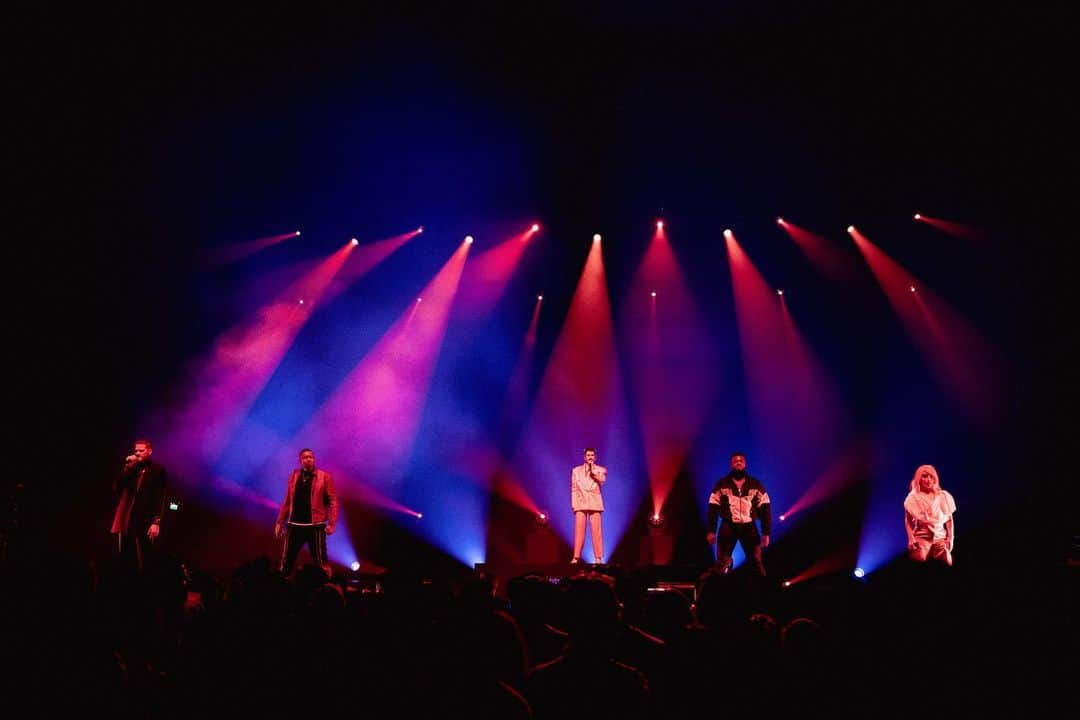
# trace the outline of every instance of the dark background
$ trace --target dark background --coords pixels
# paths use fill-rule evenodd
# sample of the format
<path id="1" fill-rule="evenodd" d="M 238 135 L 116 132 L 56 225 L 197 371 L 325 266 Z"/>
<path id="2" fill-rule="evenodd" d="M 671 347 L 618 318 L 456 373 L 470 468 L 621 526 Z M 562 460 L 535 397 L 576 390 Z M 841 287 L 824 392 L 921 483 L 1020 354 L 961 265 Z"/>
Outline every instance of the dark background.
<path id="1" fill-rule="evenodd" d="M 885 216 L 908 218 L 912 209 L 985 227 L 994 240 L 974 259 L 960 243 L 916 251 L 898 242 L 885 250 L 929 274 L 970 262 L 1001 289 L 954 300 L 993 337 L 1019 369 L 1006 429 L 993 448 L 1001 466 L 992 490 L 1017 494 L 997 526 L 1019 558 L 1062 559 L 1073 544 L 1073 280 L 1069 261 L 1073 124 L 1068 19 L 1053 6 L 961 3 L 621 3 L 455 4 L 439 8 L 399 2 L 343 7 L 270 2 L 253 9 L 178 7 L 17 8 L 10 18 L 8 130 L 14 223 L 6 243 L 9 272 L 9 413 L 16 432 L 8 485 L 19 500 L 21 533 L 76 549 L 112 501 L 101 490 L 145 413 L 181 367 L 238 309 L 214 304 L 237 278 L 198 277 L 195 259 L 207 249 L 305 224 L 317 213 L 335 230 L 400 228 L 418 209 L 459 217 L 515 215 L 528 203 L 556 229 L 640 225 L 658 214 L 704 233 L 720 197 L 726 226 L 769 221 L 778 210 L 819 228 Z M 530 174 L 499 178 L 497 169 L 461 163 L 452 143 L 474 137 L 477 147 L 516 147 Z M 399 126 L 387 150 L 360 170 L 343 167 L 354 110 L 366 115 L 357 132 Z M 326 176 L 358 179 L 357 201 L 323 197 Z M 763 262 L 783 278 L 782 259 L 763 250 Z M 440 183 L 460 188 L 452 198 L 437 199 Z"/>

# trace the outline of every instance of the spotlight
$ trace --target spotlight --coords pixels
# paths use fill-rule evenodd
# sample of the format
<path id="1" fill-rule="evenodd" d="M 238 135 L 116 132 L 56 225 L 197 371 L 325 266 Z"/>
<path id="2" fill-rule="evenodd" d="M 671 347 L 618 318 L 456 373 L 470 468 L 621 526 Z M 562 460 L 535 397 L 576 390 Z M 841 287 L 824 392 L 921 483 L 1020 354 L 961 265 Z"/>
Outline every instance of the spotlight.
<path id="1" fill-rule="evenodd" d="M 354 237 L 351 240 L 352 245 L 357 246 L 359 243 L 358 239 Z"/>
<path id="2" fill-rule="evenodd" d="M 855 231 L 855 228 L 852 224 L 847 227 L 847 232 L 852 235 Z"/>
<path id="3" fill-rule="evenodd" d="M 424 232 L 424 228 L 423 226 L 419 226 L 416 231 L 417 234 L 421 234 Z"/>
<path id="4" fill-rule="evenodd" d="M 467 235 L 463 241 L 467 244 L 472 244 L 474 240 L 473 236 L 469 235 Z"/>
<path id="5" fill-rule="evenodd" d="M 418 512 L 416 513 L 416 517 L 418 520 L 423 518 L 423 514 Z"/>
<path id="6" fill-rule="evenodd" d="M 785 514 L 781 514 L 778 519 L 782 522 L 784 522 L 786 518 L 786 516 Z"/>
<path id="7" fill-rule="evenodd" d="M 599 234 L 594 234 L 593 238 L 593 242 L 598 244 L 601 240 L 601 235 Z"/>
<path id="8" fill-rule="evenodd" d="M 656 224 L 657 230 L 661 232 L 664 228 L 664 224 L 663 220 L 658 220 Z"/>
<path id="9" fill-rule="evenodd" d="M 543 299 L 543 295 L 541 294 L 537 296 L 537 300 L 540 301 L 544 300 Z"/>
<path id="10" fill-rule="evenodd" d="M 651 293 L 651 297 L 655 298 L 657 294 L 655 291 L 652 291 Z"/>
<path id="11" fill-rule="evenodd" d="M 299 304 L 302 305 L 303 305 L 305 301 L 301 298 L 300 300 L 299 298 Z"/>
<path id="12" fill-rule="evenodd" d="M 781 217 L 778 216 L 776 219 L 777 224 L 783 226 L 786 224 L 785 220 Z"/>
<path id="13" fill-rule="evenodd" d="M 547 512 L 543 511 L 538 511 L 534 519 L 537 527 L 547 527 L 549 520 L 549 516 Z"/>
<path id="14" fill-rule="evenodd" d="M 301 231 L 298 230 L 294 232 L 296 236 L 300 236 L 301 235 Z"/>
<path id="15" fill-rule="evenodd" d="M 911 293 L 915 293 L 916 291 L 916 287 L 913 285 L 909 285 L 909 289 Z"/>
<path id="16" fill-rule="evenodd" d="M 354 572 L 358 572 L 360 568 L 360 565 L 359 561 L 353 561 L 350 565 L 350 569 Z"/>
<path id="17" fill-rule="evenodd" d="M 724 237 L 728 239 L 732 239 L 733 238 L 733 234 L 731 230 L 729 229 L 724 229 L 723 234 Z"/>
<path id="18" fill-rule="evenodd" d="M 786 588 L 791 586 L 791 584 L 792 584 L 790 580 L 787 580 L 783 581 L 782 586 Z"/>
<path id="19" fill-rule="evenodd" d="M 664 519 L 662 515 L 658 512 L 654 512 L 648 519 L 649 525 L 653 527 L 662 527 L 664 523 Z"/>
<path id="20" fill-rule="evenodd" d="M 179 502 L 174 500 L 169 502 L 168 509 L 171 511 L 180 511 L 180 506 Z"/>
<path id="21" fill-rule="evenodd" d="M 540 225 L 536 223 L 535 223 L 531 226 L 530 230 L 534 233 L 539 231 L 540 227 Z"/>
<path id="22" fill-rule="evenodd" d="M 781 289 L 777 289 L 777 291 L 776 291 L 778 296 L 782 296 L 784 295 L 784 291 Z"/>
<path id="23" fill-rule="evenodd" d="M 865 576 L 865 571 L 860 567 L 856 567 L 853 573 L 855 577 L 860 579 Z"/>
<path id="24" fill-rule="evenodd" d="M 922 218 L 921 214 L 919 213 L 915 213 L 913 217 L 916 220 L 921 220 Z"/>
<path id="25" fill-rule="evenodd" d="M 422 301 L 422 297 L 418 297 L 416 301 L 417 303 L 421 303 Z"/>

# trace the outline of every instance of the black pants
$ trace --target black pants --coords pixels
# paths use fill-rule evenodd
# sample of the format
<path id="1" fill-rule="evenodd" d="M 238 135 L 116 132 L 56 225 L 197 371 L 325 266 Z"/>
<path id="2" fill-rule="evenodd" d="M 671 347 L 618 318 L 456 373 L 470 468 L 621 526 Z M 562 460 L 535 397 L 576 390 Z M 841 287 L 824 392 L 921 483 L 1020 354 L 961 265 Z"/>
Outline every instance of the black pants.
<path id="1" fill-rule="evenodd" d="M 293 571 L 296 560 L 302 547 L 306 543 L 312 556 L 314 563 L 318 565 L 326 572 L 328 576 L 332 574 L 330 565 L 327 558 L 326 543 L 326 524 L 302 525 L 287 524 L 286 529 L 286 535 L 280 569 L 283 573 L 289 573 Z"/>
<path id="2" fill-rule="evenodd" d="M 741 542 L 753 573 L 760 576 L 766 576 L 763 564 L 761 542 L 760 537 L 756 523 L 735 523 L 721 522 L 717 537 L 717 566 L 726 573 L 732 566 L 732 555 L 736 542 Z"/>

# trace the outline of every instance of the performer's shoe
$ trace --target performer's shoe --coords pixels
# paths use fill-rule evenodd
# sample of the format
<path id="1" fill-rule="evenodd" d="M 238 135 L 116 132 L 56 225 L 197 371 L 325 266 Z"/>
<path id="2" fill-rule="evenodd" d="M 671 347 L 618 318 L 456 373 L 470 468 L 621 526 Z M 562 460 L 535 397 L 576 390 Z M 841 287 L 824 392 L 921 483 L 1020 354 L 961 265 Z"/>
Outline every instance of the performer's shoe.
<path id="1" fill-rule="evenodd" d="M 580 558 L 572 558 L 570 562 L 570 564 L 577 564 L 580 562 Z"/>

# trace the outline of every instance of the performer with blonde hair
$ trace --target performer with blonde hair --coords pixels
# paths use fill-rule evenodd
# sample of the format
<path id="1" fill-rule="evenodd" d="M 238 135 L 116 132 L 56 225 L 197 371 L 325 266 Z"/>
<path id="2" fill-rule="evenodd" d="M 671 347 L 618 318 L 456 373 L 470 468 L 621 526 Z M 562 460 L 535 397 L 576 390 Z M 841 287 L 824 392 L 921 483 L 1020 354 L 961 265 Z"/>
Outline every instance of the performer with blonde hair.
<path id="1" fill-rule="evenodd" d="M 907 535 L 909 557 L 918 562 L 925 562 L 930 558 L 950 566 L 954 563 L 952 555 L 955 537 L 955 524 L 953 516 L 956 510 L 956 504 L 950 493 L 941 488 L 938 473 L 932 465 L 922 465 L 917 468 L 911 482 L 910 491 L 904 502 L 905 527 Z"/>

